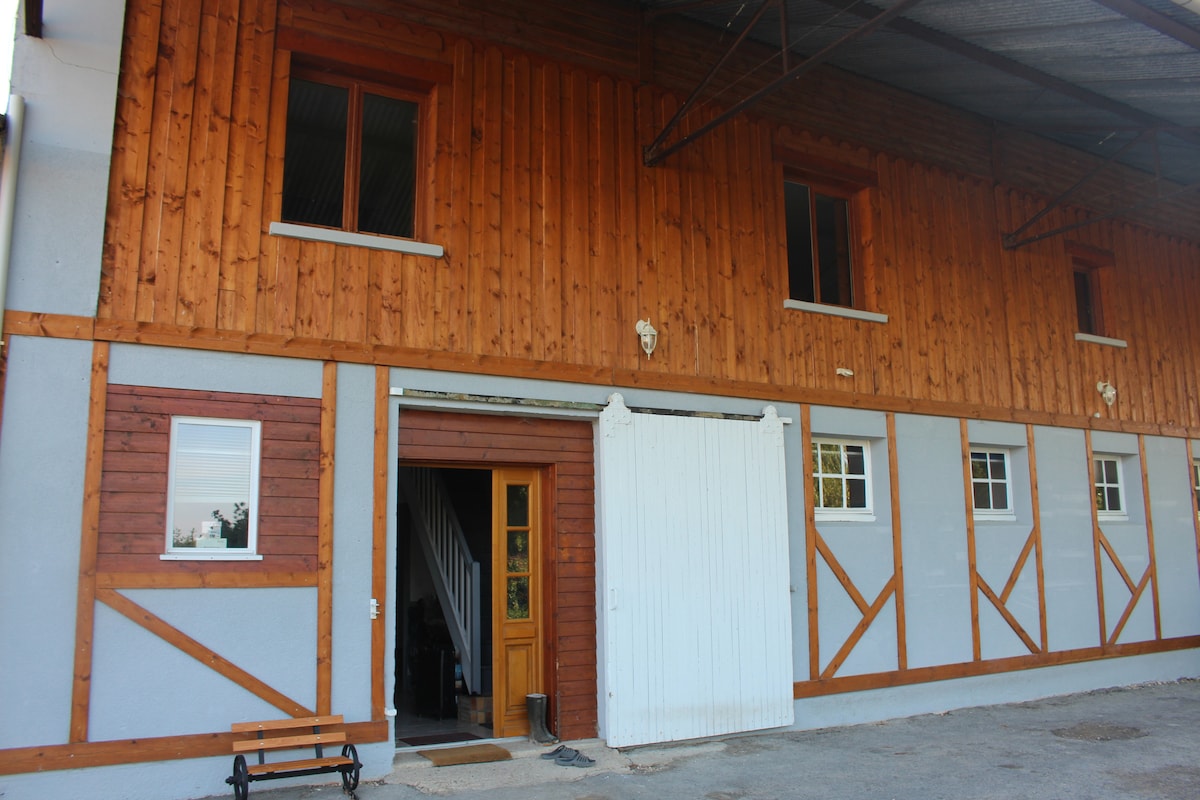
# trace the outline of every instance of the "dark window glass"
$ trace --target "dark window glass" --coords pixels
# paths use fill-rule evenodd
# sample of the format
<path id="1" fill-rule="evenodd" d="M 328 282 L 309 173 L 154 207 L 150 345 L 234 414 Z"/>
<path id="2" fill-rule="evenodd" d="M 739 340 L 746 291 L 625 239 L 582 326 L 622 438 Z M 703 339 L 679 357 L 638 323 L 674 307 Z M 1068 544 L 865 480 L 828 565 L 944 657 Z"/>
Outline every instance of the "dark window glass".
<path id="1" fill-rule="evenodd" d="M 846 446 L 845 450 L 846 454 L 846 473 L 853 475 L 865 475 L 865 465 L 864 452 L 862 446 Z"/>
<path id="2" fill-rule="evenodd" d="M 416 148 L 418 108 L 416 103 L 366 93 L 363 104 L 362 145 L 359 197 L 359 231 L 405 237 L 413 237 L 414 219 Z"/>
<path id="3" fill-rule="evenodd" d="M 851 307 L 853 303 L 850 237 L 849 202 L 843 198 L 824 195 L 803 184 L 787 181 L 784 186 L 790 297 L 796 300 Z"/>
<path id="4" fill-rule="evenodd" d="M 1094 303 L 1094 297 L 1091 274 L 1087 271 L 1081 270 L 1075 270 L 1074 275 L 1075 296 L 1077 313 L 1077 322 L 1079 333 L 1098 334 Z"/>
<path id="5" fill-rule="evenodd" d="M 360 232 L 407 237 L 414 235 L 419 103 L 367 92 L 361 84 L 352 81 L 341 85 L 332 85 L 294 77 L 290 84 L 284 172 L 283 220 Z M 346 163 L 358 164 L 358 173 L 347 180 Z"/>
<path id="6" fill-rule="evenodd" d="M 785 182 L 785 206 L 789 276 L 789 292 L 792 299 L 816 303 L 814 280 L 813 247 L 809 187 L 793 182 Z"/>
<path id="7" fill-rule="evenodd" d="M 347 89 L 293 78 L 290 84 L 287 122 L 282 216 L 285 221 L 341 228 L 343 215 L 346 153 L 346 133 L 349 93 Z"/>
<path id="8" fill-rule="evenodd" d="M 814 224 L 816 233 L 819 267 L 820 303 L 850 307 L 852 303 L 849 246 L 848 204 L 846 200 L 814 193 Z"/>

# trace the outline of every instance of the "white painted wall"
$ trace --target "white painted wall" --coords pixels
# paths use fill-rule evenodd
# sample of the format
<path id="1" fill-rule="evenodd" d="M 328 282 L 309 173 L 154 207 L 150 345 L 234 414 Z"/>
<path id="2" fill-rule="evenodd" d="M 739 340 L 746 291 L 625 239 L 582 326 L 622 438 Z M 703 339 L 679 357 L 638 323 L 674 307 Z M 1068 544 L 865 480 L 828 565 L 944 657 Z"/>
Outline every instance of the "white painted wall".
<path id="1" fill-rule="evenodd" d="M 92 316 L 96 310 L 124 8 L 124 0 L 58 0 L 45 4 L 44 39 L 33 39 L 18 32 L 14 49 L 12 92 L 26 98 L 26 113 L 6 309 Z"/>
<path id="2" fill-rule="evenodd" d="M 15 336 L 11 336 L 2 427 L 0 431 L 0 676 L 0 748 L 65 742 L 69 732 L 83 482 L 92 347 L 90 343 Z M 0 776 L 0 795 L 6 779 Z"/>

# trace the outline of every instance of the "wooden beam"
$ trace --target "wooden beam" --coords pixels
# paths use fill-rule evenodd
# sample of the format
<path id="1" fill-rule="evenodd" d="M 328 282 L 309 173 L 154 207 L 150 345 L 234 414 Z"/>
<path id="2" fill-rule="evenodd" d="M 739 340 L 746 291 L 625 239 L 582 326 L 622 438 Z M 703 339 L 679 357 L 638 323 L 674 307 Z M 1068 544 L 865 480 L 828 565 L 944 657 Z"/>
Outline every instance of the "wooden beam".
<path id="1" fill-rule="evenodd" d="M 375 369 L 374 447 L 373 507 L 372 596 L 378 604 L 378 615 L 373 621 L 371 632 L 371 707 L 372 719 L 385 720 L 385 689 L 386 677 L 384 669 L 386 637 L 390 617 L 386 603 L 388 570 L 387 546 L 388 520 L 387 513 L 390 466 L 397 458 L 388 448 L 389 437 L 390 369 L 382 366 Z"/>
<path id="2" fill-rule="evenodd" d="M 817 539 L 819 535 L 815 520 L 815 495 L 812 483 L 812 458 L 811 407 L 804 403 L 800 408 L 800 419 L 802 443 L 801 483 L 804 497 L 807 601 L 809 674 L 812 680 L 820 677 L 819 645 L 819 626 L 817 580 Z"/>
<path id="3" fill-rule="evenodd" d="M 0 750 L 0 775 L 5 775 L 186 759 L 229 756 L 237 736 L 231 732 L 199 734 L 52 745 L 44 745 Z M 389 732 L 386 721 L 346 723 L 345 730 L 349 741 L 361 744 L 388 741 Z"/>
<path id="4" fill-rule="evenodd" d="M 879 394 L 693 375 L 658 373 L 607 366 L 591 366 L 503 356 L 478 355 L 383 345 L 371 345 L 271 334 L 241 333 L 162 324 L 96 319 L 93 334 L 73 333 L 63 337 L 127 343 L 353 363 L 555 381 L 620 388 L 650 389 L 783 402 L 952 418 L 964 418 L 1078 429 L 1086 429 L 1180 438 L 1200 438 L 1200 425 L 1122 420 L 951 400 L 920 399 L 901 395 Z M 12 311 L 6 313 L 5 332 L 12 334 L 55 336 L 58 328 L 73 331 L 81 318 L 49 314 L 34 315 L 43 318 L 44 330 L 33 326 L 15 331 L 11 320 L 23 313 Z"/>
<path id="5" fill-rule="evenodd" d="M 287 714 L 297 717 L 313 716 L 314 712 L 283 694 L 181 631 L 151 612 L 111 589 L 101 589 L 96 592 L 96 598 L 124 616 L 212 669 L 244 689 Z"/>
<path id="6" fill-rule="evenodd" d="M 317 715 L 331 714 L 332 687 L 333 611 L 334 461 L 336 434 L 337 362 L 326 362 L 323 369 L 320 441 L 320 456 L 318 500 L 317 631 L 317 661 L 316 665 Z"/>
<path id="7" fill-rule="evenodd" d="M 973 657 L 975 661 L 981 660 L 981 636 L 979 620 L 979 606 L 980 576 L 978 576 L 973 503 L 973 483 L 971 473 L 968 423 L 966 419 L 960 419 L 960 445 L 965 501 L 965 520 L 968 568 Z"/>
<path id="8" fill-rule="evenodd" d="M 1144 436 L 1138 436 L 1139 452 L 1146 529 L 1148 560 L 1147 572 L 1149 577 L 1154 619 L 1155 639 L 1162 639 L 1161 611 L 1157 575 L 1157 563 L 1151 498 L 1149 485 L 1150 481 Z"/>
<path id="9" fill-rule="evenodd" d="M 98 555 L 99 517 L 108 377 L 109 349 L 108 343 L 98 342 L 93 345 L 87 438 L 85 445 L 85 466 L 75 638 L 74 664 L 69 742 L 84 742 L 88 737 L 90 706 L 90 694 L 96 589 L 96 567 Z"/>
<path id="10" fill-rule="evenodd" d="M 898 669 L 907 669 L 906 623 L 902 542 L 902 519 L 899 481 L 900 481 L 895 413 L 887 413 L 886 418 L 886 443 L 888 450 L 889 480 L 890 488 L 890 514 L 892 521 L 893 577 L 895 588 L 895 602 Z"/>
<path id="11" fill-rule="evenodd" d="M 1188 636 L 1171 639 L 1050 652 L 975 662 L 964 662 L 898 671 L 839 677 L 793 683 L 793 699 L 799 699 L 973 677 L 1095 661 L 1111 658 L 1128 657 L 1200 648 L 1200 636 Z"/>

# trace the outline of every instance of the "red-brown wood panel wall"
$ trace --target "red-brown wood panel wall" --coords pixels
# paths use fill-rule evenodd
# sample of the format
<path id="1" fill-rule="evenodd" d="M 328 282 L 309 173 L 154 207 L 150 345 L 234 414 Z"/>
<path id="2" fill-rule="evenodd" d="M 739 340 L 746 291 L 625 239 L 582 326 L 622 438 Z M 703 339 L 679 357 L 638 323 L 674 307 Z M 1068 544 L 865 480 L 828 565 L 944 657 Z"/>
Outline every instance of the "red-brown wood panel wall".
<path id="1" fill-rule="evenodd" d="M 97 568 L 100 573 L 181 575 L 186 574 L 285 574 L 295 576 L 317 573 L 318 502 L 317 498 L 320 436 L 320 400 L 112 385 L 108 387 L 101 486 Z M 258 552 L 264 557 L 261 561 L 164 561 L 159 558 L 165 548 L 170 420 L 174 415 L 256 420 L 262 421 Z"/>

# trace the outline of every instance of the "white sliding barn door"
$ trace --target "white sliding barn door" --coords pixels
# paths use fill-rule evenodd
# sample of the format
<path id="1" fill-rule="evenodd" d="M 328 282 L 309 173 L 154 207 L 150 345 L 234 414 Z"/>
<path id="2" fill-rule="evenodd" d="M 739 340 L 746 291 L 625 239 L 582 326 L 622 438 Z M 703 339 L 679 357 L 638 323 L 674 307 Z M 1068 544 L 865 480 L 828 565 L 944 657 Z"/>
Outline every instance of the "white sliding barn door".
<path id="1" fill-rule="evenodd" d="M 598 444 L 598 566 L 603 734 L 610 746 L 626 746 L 790 725 L 793 721 L 791 630 L 785 470 L 782 423 L 770 406 L 758 421 L 631 413 L 616 394 L 600 417 Z"/>

